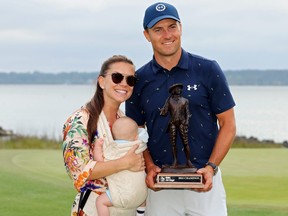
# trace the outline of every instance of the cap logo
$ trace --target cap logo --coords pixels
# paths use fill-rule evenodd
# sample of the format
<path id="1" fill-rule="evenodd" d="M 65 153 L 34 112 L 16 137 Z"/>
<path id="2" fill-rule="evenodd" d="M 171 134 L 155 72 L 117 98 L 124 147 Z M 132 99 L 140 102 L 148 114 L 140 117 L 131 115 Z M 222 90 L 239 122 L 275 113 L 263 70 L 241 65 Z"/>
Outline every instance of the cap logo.
<path id="1" fill-rule="evenodd" d="M 167 7 L 163 4 L 159 4 L 156 6 L 156 10 L 159 11 L 164 11 L 166 8 Z"/>

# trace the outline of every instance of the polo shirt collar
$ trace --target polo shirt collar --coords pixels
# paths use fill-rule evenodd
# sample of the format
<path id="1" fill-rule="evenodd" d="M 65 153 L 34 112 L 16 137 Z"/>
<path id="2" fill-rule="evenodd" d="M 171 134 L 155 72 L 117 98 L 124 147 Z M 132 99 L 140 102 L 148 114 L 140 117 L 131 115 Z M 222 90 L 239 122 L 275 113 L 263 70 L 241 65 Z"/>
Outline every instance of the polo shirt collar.
<path id="1" fill-rule="evenodd" d="M 188 70 L 188 65 L 189 61 L 188 54 L 182 47 L 182 51 L 180 59 L 178 63 L 175 67 L 185 70 Z M 152 65 L 152 69 L 154 73 L 157 73 L 163 70 L 163 67 L 158 64 L 156 60 L 154 55 L 153 54 Z"/>

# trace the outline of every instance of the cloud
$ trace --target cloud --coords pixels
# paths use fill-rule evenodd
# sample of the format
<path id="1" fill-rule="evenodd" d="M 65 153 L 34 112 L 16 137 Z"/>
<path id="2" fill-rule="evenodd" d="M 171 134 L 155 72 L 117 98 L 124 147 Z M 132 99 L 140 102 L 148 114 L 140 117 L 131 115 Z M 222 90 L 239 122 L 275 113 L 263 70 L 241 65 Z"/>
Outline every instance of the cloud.
<path id="1" fill-rule="evenodd" d="M 44 0 L 46 1 L 40 0 L 29 0 L 31 1 L 38 4 L 40 6 L 50 7 L 55 9 L 56 10 L 69 11 L 73 10 L 74 11 L 82 11 L 97 12 L 103 10 L 109 9 L 109 8 L 129 6 L 135 5 L 139 5 L 139 2 L 135 1 L 128 1 L 108 0 Z"/>
<path id="2" fill-rule="evenodd" d="M 108 6 L 107 1 L 103 0 L 58 0 L 44 0 L 46 1 L 40 0 L 31 0 L 29 1 L 37 4 L 40 6 L 49 7 L 53 8 L 57 10 L 91 10 L 96 11 L 106 7 L 105 6 L 105 5 Z"/>
<path id="3" fill-rule="evenodd" d="M 139 1 L 131 0 L 31 0 L 1 0 L 0 15 L 0 48 L 1 68 L 5 70 L 44 70 L 48 71 L 75 70 L 94 70 L 99 68 L 103 60 L 113 54 L 125 54 L 133 60 L 139 67 L 152 57 L 152 50 L 150 45 L 143 36 L 142 22 L 145 8 L 156 1 L 152 0 Z M 259 68 L 288 68 L 288 50 L 286 44 L 288 44 L 288 31 L 286 27 L 288 18 L 288 2 L 284 0 L 236 0 L 232 1 L 226 0 L 213 1 L 209 0 L 167 0 L 167 2 L 174 4 L 177 8 L 181 18 L 183 27 L 183 46 L 187 51 L 220 61 L 224 68 L 234 69 L 254 67 Z M 269 56 L 268 52 L 274 56 Z M 262 56 L 262 61 L 258 60 Z"/>
<path id="4" fill-rule="evenodd" d="M 35 32 L 23 29 L 8 29 L 6 30 L 0 30 L 0 42 L 5 43 L 21 43 L 25 42 L 34 43 L 44 42 L 48 40 L 48 37 L 38 32 Z M 49 40 L 51 39 L 50 37 Z"/>

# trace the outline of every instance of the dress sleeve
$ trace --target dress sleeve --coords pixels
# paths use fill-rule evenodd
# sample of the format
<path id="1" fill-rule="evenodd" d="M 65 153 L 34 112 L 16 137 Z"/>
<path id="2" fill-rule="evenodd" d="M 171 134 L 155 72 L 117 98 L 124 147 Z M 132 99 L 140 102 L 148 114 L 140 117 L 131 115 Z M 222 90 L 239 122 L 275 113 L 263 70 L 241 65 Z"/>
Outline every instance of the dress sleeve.
<path id="1" fill-rule="evenodd" d="M 91 173 L 96 163 L 93 158 L 90 152 L 90 149 L 88 141 L 87 124 L 89 116 L 88 112 L 83 109 L 80 109 L 70 116 L 64 125 L 63 130 L 63 155 L 65 167 L 68 174 L 74 182 L 74 186 L 78 192 L 82 190 L 87 184 L 87 178 Z M 99 186 L 102 185 L 101 180 L 99 180 Z"/>

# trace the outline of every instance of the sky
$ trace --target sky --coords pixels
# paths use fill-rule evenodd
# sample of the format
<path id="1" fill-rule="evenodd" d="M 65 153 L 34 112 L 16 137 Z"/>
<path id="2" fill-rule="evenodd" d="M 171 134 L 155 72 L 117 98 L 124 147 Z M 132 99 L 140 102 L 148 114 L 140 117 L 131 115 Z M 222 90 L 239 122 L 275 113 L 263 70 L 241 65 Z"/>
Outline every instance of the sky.
<path id="1" fill-rule="evenodd" d="M 132 59 L 138 69 L 153 57 L 151 45 L 144 37 L 142 24 L 145 9 L 157 1 L 117 0 L 0 0 L 0 72 L 31 72 L 35 71 L 56 73 L 73 71 L 86 72 L 99 71 L 103 61 L 114 54 L 122 54 Z M 288 0 L 169 0 L 165 1 L 176 6 L 182 23 L 182 47 L 187 51 L 210 59 L 217 60 L 223 70 L 259 69 L 263 70 L 270 69 L 288 69 Z"/>

